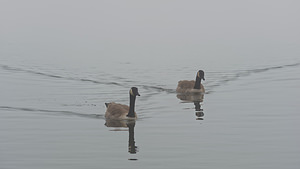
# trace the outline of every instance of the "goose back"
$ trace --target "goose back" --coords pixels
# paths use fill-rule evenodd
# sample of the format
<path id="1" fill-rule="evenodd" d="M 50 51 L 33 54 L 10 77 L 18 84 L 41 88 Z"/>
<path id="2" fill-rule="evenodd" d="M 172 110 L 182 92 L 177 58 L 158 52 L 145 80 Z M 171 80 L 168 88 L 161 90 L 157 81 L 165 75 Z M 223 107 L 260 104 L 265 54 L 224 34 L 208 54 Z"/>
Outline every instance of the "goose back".
<path id="1" fill-rule="evenodd" d="M 109 103 L 106 103 L 107 109 L 105 114 L 105 118 L 108 119 L 127 119 L 130 117 L 127 117 L 129 110 L 129 106 L 113 102 Z M 135 118 L 137 117 L 136 112 L 134 112 L 135 114 Z"/>
<path id="2" fill-rule="evenodd" d="M 178 82 L 178 87 L 177 85 L 176 92 L 179 93 L 204 93 L 205 91 L 204 86 L 201 84 L 200 83 L 201 88 L 199 89 L 194 89 L 195 84 L 195 80 L 182 80 Z"/>

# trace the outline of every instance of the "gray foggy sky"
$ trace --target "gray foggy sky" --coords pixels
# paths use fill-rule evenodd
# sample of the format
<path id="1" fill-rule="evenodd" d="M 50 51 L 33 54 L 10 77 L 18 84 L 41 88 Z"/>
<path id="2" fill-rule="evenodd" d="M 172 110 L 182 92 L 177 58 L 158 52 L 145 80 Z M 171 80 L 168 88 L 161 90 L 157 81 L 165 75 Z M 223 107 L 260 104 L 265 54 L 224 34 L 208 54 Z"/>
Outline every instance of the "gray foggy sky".
<path id="1" fill-rule="evenodd" d="M 300 39 L 300 1 L 294 0 L 225 0 L 199 1 L 194 0 L 180 1 L 176 0 L 128 1 L 95 1 L 53 0 L 49 1 L 31 0 L 0 0 L 0 19 L 1 23 L 0 34 L 2 46 L 17 45 L 21 51 L 35 51 L 36 55 L 45 54 L 53 55 L 62 54 L 79 54 L 110 56 L 132 56 L 159 57 L 169 55 L 175 56 L 194 55 L 228 56 L 255 55 L 282 55 L 289 51 L 288 55 L 299 55 Z"/>

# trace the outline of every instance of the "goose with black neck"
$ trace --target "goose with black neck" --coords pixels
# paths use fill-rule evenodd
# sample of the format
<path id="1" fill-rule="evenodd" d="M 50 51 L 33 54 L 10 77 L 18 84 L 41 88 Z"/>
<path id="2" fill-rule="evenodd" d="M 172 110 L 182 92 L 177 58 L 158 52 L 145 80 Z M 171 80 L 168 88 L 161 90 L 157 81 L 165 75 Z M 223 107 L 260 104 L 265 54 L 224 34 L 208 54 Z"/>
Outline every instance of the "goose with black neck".
<path id="1" fill-rule="evenodd" d="M 136 119 L 137 117 L 137 115 L 135 111 L 135 106 L 136 96 L 140 96 L 139 91 L 138 93 L 138 88 L 134 87 L 132 87 L 129 92 L 129 96 L 130 100 L 129 106 L 113 102 L 109 103 L 105 103 L 105 104 L 107 108 L 105 115 L 105 118 L 108 119 L 121 120 L 132 119 Z"/>

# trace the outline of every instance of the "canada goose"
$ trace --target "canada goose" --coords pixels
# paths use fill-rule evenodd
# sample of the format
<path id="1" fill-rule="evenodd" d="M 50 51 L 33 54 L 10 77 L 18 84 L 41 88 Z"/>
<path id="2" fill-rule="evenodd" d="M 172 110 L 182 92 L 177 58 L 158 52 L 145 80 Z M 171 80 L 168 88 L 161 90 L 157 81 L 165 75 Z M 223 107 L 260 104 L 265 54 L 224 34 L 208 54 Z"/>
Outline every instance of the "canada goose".
<path id="1" fill-rule="evenodd" d="M 195 93 L 200 93 L 204 94 L 205 92 L 204 86 L 201 83 L 202 78 L 204 80 L 205 80 L 204 75 L 204 71 L 202 70 L 200 70 L 197 72 L 196 81 L 192 80 L 191 81 L 185 80 L 179 81 L 178 84 L 176 91 L 178 93 L 186 94 Z"/>
<path id="2" fill-rule="evenodd" d="M 105 104 L 107 108 L 105 115 L 105 118 L 108 119 L 114 119 L 118 120 L 129 119 L 136 119 L 137 117 L 135 110 L 134 112 L 135 106 L 135 102 L 136 96 L 140 96 L 139 92 L 138 94 L 138 90 L 136 87 L 132 87 L 129 92 L 130 98 L 130 104 L 129 106 L 113 102 L 109 103 L 105 103 Z"/>

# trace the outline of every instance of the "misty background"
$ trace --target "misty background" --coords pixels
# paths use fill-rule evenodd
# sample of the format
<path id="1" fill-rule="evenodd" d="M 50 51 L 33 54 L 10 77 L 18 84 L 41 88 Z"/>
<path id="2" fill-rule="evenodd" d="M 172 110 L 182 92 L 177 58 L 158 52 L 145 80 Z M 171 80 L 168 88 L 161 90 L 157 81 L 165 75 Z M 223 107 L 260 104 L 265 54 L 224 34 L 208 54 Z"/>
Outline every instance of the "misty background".
<path id="1" fill-rule="evenodd" d="M 116 61 L 137 63 L 141 62 L 166 65 L 171 62 L 179 63 L 188 62 L 200 63 L 205 69 L 219 69 L 211 66 L 210 62 L 228 62 L 230 66 L 234 65 L 239 66 L 250 64 L 248 58 L 252 58 L 255 62 L 259 58 L 261 64 L 282 62 L 282 57 L 286 57 L 286 61 L 299 59 L 300 37 L 300 2 L 295 0 L 268 0 L 242 1 L 234 0 L 222 1 L 218 0 L 210 1 L 198 1 L 194 0 L 182 1 L 175 0 L 151 1 L 90 1 L 57 0 L 47 1 L 29 0 L 25 1 L 11 0 L 0 0 L 0 7 L 0 53 L 2 57 L 21 59 L 31 62 L 37 60 L 55 64 L 68 64 L 68 62 L 78 63 L 86 66 L 103 63 L 109 58 Z M 200 62 L 203 56 L 210 59 L 204 63 Z"/>

